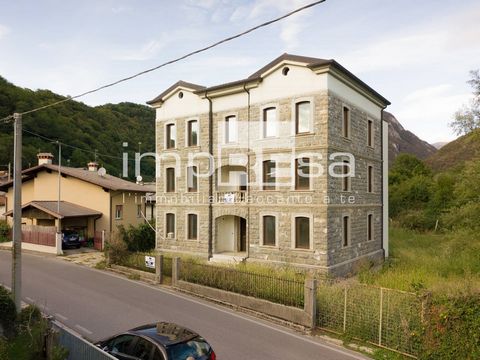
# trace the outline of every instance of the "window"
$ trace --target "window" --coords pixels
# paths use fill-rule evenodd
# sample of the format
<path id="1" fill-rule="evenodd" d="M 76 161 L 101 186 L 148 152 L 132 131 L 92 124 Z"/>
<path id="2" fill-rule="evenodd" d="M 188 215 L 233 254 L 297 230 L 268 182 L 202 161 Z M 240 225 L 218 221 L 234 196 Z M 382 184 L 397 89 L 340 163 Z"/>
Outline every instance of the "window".
<path id="1" fill-rule="evenodd" d="M 118 219 L 122 219 L 123 215 L 123 205 L 116 205 L 115 210 L 115 218 Z"/>
<path id="2" fill-rule="evenodd" d="M 276 180 L 275 169 L 276 171 L 276 165 L 275 161 L 271 160 L 265 160 L 267 161 L 263 161 L 263 190 L 275 190 L 276 186 L 275 184 Z"/>
<path id="3" fill-rule="evenodd" d="M 369 241 L 373 240 L 373 214 L 368 214 L 367 217 L 367 241 Z"/>
<path id="4" fill-rule="evenodd" d="M 109 341 L 105 346 L 108 350 L 108 352 L 114 355 L 130 355 L 131 353 L 131 346 L 135 339 L 135 336 L 131 335 L 127 334 L 129 335 L 120 335 Z"/>
<path id="5" fill-rule="evenodd" d="M 187 191 L 190 192 L 198 192 L 198 188 L 197 167 L 195 166 L 189 166 L 191 167 L 187 167 Z"/>
<path id="6" fill-rule="evenodd" d="M 168 124 L 166 127 L 166 149 L 175 148 L 176 144 L 176 131 L 175 124 Z"/>
<path id="7" fill-rule="evenodd" d="M 190 240 L 196 240 L 197 238 L 197 232 L 198 226 L 197 228 L 198 220 L 198 216 L 195 214 L 188 214 L 188 231 L 187 238 Z"/>
<path id="8" fill-rule="evenodd" d="M 263 245 L 271 246 L 275 246 L 276 244 L 276 221 L 275 216 L 267 215 L 269 216 L 263 216 Z"/>
<path id="9" fill-rule="evenodd" d="M 150 360 L 151 353 L 152 353 L 154 348 L 154 344 L 147 340 L 143 338 L 139 337 L 137 337 L 137 341 L 134 346 L 132 353 L 134 359 L 143 360 Z"/>
<path id="10" fill-rule="evenodd" d="M 342 179 L 342 190 L 345 191 L 350 191 L 350 185 L 349 166 L 349 161 L 345 160 L 344 159 L 344 164 L 342 168 L 342 175 L 344 176 Z"/>
<path id="11" fill-rule="evenodd" d="M 373 191 L 373 166 L 368 166 L 367 175 L 367 191 L 370 193 L 374 192 Z"/>
<path id="12" fill-rule="evenodd" d="M 295 133 L 297 134 L 310 132 L 311 110 L 310 102 L 306 101 L 300 102 L 295 104 Z"/>
<path id="13" fill-rule="evenodd" d="M 198 121 L 196 120 L 189 120 L 187 124 L 187 145 L 190 146 L 197 146 L 198 144 L 198 132 L 199 128 Z"/>
<path id="14" fill-rule="evenodd" d="M 368 120 L 367 129 L 367 144 L 368 146 L 373 147 L 373 130 L 374 132 L 373 126 L 373 122 L 372 120 Z"/>
<path id="15" fill-rule="evenodd" d="M 175 214 L 171 213 L 167 213 L 166 216 L 166 231 L 167 237 L 169 237 L 171 233 L 173 238 L 175 235 Z"/>
<path id="16" fill-rule="evenodd" d="M 142 214 L 142 206 L 143 205 L 139 204 L 137 206 L 137 218 L 141 218 L 143 217 Z"/>
<path id="17" fill-rule="evenodd" d="M 310 249 L 310 219 L 307 217 L 295 217 L 295 247 L 301 249 Z"/>
<path id="18" fill-rule="evenodd" d="M 350 109 L 344 106 L 343 109 L 343 127 L 342 125 L 343 131 L 343 136 L 346 138 L 350 138 Z"/>
<path id="19" fill-rule="evenodd" d="M 310 189 L 310 176 L 309 178 L 310 173 L 309 158 L 301 158 L 295 160 L 295 167 L 296 171 L 295 178 L 295 189 L 298 190 L 306 190 Z"/>
<path id="20" fill-rule="evenodd" d="M 269 137 L 273 137 L 277 135 L 276 122 L 276 108 L 272 107 L 263 110 L 263 137 L 265 138 Z"/>
<path id="21" fill-rule="evenodd" d="M 166 192 L 175 192 L 175 168 L 167 168 L 166 171 Z"/>
<path id="22" fill-rule="evenodd" d="M 236 116 L 227 116 L 225 120 L 225 143 L 233 143 L 238 141 L 237 126 L 237 121 Z"/>
<path id="23" fill-rule="evenodd" d="M 349 245 L 350 241 L 350 221 L 349 216 L 344 216 L 343 219 L 343 223 L 342 227 L 343 231 L 342 230 L 343 240 L 343 246 L 345 247 Z"/>

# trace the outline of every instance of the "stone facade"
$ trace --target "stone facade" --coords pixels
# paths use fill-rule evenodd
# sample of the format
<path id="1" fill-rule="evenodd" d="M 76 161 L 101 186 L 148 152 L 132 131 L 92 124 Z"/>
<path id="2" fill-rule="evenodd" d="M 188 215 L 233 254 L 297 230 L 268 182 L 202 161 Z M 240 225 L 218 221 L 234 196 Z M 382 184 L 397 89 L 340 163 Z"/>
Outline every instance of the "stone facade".
<path id="1" fill-rule="evenodd" d="M 167 252 L 178 252 L 214 259 L 222 255 L 254 261 L 298 266 L 338 275 L 345 275 L 356 270 L 365 261 L 379 262 L 384 258 L 382 182 L 382 129 L 381 110 L 389 103 L 372 91 L 366 95 L 362 89 L 347 86 L 348 82 L 337 85 L 328 73 L 316 73 L 306 66 L 312 63 L 312 58 L 286 57 L 276 59 L 258 82 L 246 78 L 242 88 L 235 88 L 236 84 L 209 89 L 182 82 L 150 103 L 157 108 L 157 151 L 161 157 L 157 182 L 157 248 Z M 297 157 L 310 158 L 310 184 L 307 190 L 295 190 L 295 161 Z M 337 174 L 344 167 L 335 165 L 347 158 L 338 152 L 353 155 L 355 175 L 351 177 L 348 192 L 342 189 L 343 179 L 327 174 L 330 165 Z M 208 173 L 210 149 L 215 171 L 212 176 L 199 176 L 197 192 L 187 192 L 186 166 L 196 165 L 200 174 Z M 309 131 L 297 134 L 295 130 L 296 105 L 300 102 L 307 102 L 310 106 Z M 262 182 L 262 162 L 266 160 L 274 160 L 276 164 L 276 185 L 274 190 L 264 190 Z M 265 108 L 274 108 L 277 120 L 275 137 L 263 138 L 262 131 Z M 297 248 L 296 243 L 296 216 L 308 219 L 308 240 L 309 248 Z M 273 216 L 275 220 L 275 244 L 263 245 L 264 216 Z M 238 138 L 234 144 L 225 144 L 225 119 L 230 116 L 236 117 Z M 187 123 L 190 119 L 199 121 L 198 146 L 188 147 Z M 168 124 L 176 124 L 176 145 L 174 149 L 166 149 L 166 128 Z M 188 213 L 197 215 L 197 236 L 195 240 L 188 240 Z M 176 179 L 174 192 L 166 192 L 166 170 L 175 166 Z M 172 237 L 167 236 L 166 214 L 175 214 L 175 230 Z M 344 107 L 348 108 L 350 121 L 349 138 L 343 137 Z M 373 123 L 372 146 L 367 145 L 368 120 Z M 297 81 L 305 82 L 304 88 L 298 85 L 290 92 L 286 85 Z M 368 191 L 368 166 L 372 167 L 372 192 Z M 344 228 L 349 232 L 348 244 L 344 244 Z M 185 107 L 180 108 L 177 102 L 186 97 Z M 348 227 L 344 227 L 344 215 L 349 217 Z M 287 65 L 291 71 L 286 74 L 281 75 Z M 248 185 L 240 180 L 245 178 Z"/>

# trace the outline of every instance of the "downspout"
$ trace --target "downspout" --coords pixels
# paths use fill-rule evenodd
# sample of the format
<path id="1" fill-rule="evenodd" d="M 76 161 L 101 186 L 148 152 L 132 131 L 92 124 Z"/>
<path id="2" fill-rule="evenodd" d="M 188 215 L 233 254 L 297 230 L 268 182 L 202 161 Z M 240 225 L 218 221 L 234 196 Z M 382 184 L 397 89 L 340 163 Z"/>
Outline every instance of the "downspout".
<path id="1" fill-rule="evenodd" d="M 381 221 L 382 227 L 381 225 L 382 232 L 381 241 L 381 245 L 382 251 L 384 248 L 384 207 L 385 205 L 383 199 L 384 201 L 384 159 L 383 152 L 384 154 L 383 132 L 383 113 L 385 108 L 384 106 L 381 110 L 380 125 L 380 132 L 381 148 L 380 146 L 381 154 L 381 164 L 382 168 L 381 175 L 382 173 L 381 180 L 381 201 L 382 205 L 381 209 Z M 385 257 L 385 252 L 384 254 L 384 259 Z"/>
<path id="2" fill-rule="evenodd" d="M 248 101 L 247 106 L 247 192 L 246 196 L 247 212 L 247 223 L 246 227 L 247 232 L 246 237 L 246 255 L 245 260 L 249 258 L 250 242 L 250 203 L 249 205 L 250 197 L 250 99 L 250 91 L 246 88 L 247 82 L 242 85 L 244 90 L 247 94 Z"/>
<path id="3" fill-rule="evenodd" d="M 209 176 L 209 193 L 208 204 L 209 208 L 208 215 L 208 259 L 211 259 L 213 255 L 213 177 L 215 173 L 215 169 L 213 169 L 213 173 Z M 205 95 L 206 98 L 209 102 L 209 113 L 208 122 L 209 136 L 208 134 L 209 142 L 209 154 L 213 159 L 213 106 L 212 99 L 208 97 L 208 93 L 206 90 Z"/>
<path id="4" fill-rule="evenodd" d="M 381 139 L 381 162 L 382 170 L 381 175 L 382 173 L 381 181 L 382 185 L 381 186 L 381 200 L 382 204 L 381 219 L 382 229 L 381 244 L 382 249 L 384 252 L 384 259 L 388 258 L 388 245 L 387 247 L 387 251 L 385 251 L 385 233 L 388 238 L 388 223 L 389 219 L 384 218 L 385 210 L 386 206 L 388 210 L 388 200 L 385 204 L 384 184 L 385 178 L 385 170 L 384 172 L 386 158 L 385 160 L 384 155 L 385 151 L 387 154 L 387 160 L 388 162 L 388 147 L 386 152 L 384 149 L 384 111 L 386 107 L 385 105 L 381 110 L 381 127 L 380 131 Z M 386 175 L 388 180 L 388 166 L 386 169 L 387 173 Z M 387 229 L 385 229 L 385 220 L 387 221 Z"/>

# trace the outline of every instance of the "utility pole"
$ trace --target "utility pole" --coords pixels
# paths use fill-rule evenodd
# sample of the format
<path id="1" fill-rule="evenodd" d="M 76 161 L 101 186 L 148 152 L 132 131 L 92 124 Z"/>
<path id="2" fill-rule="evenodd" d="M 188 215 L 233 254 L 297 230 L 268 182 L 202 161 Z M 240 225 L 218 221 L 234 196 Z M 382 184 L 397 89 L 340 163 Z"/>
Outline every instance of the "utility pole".
<path id="1" fill-rule="evenodd" d="M 58 220 L 57 233 L 61 233 L 61 228 L 60 211 L 61 191 L 61 144 L 58 140 L 57 143 L 59 148 L 58 173 L 58 194 L 57 209 L 57 213 L 59 216 Z"/>
<path id="2" fill-rule="evenodd" d="M 12 295 L 18 314 L 21 310 L 21 253 L 22 231 L 21 225 L 22 215 L 22 199 L 21 201 L 22 190 L 22 115 L 16 112 L 14 115 L 14 190 L 13 225 L 13 235 L 12 258 Z"/>

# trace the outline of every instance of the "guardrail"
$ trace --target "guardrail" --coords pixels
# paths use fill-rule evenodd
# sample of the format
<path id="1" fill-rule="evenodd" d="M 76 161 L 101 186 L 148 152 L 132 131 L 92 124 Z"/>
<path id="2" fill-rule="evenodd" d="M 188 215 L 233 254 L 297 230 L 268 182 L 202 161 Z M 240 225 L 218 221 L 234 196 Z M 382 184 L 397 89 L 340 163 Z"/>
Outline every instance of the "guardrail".
<path id="1" fill-rule="evenodd" d="M 52 321 L 52 327 L 59 333 L 58 339 L 59 345 L 68 350 L 69 352 L 68 360 L 117 360 L 116 358 L 97 347 L 64 325 L 56 321 Z"/>

